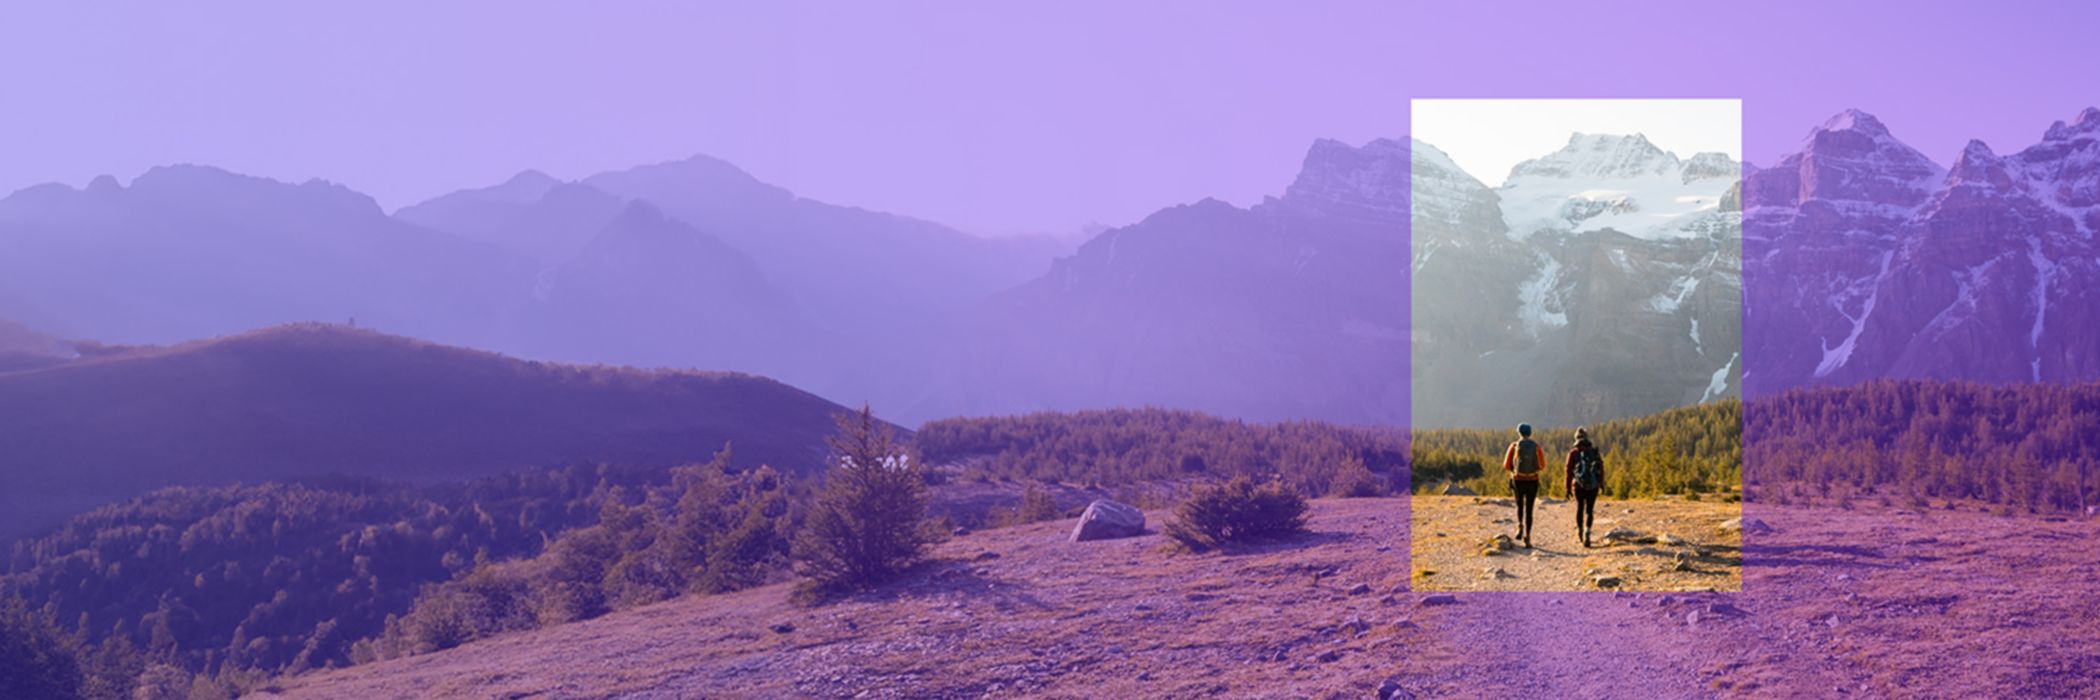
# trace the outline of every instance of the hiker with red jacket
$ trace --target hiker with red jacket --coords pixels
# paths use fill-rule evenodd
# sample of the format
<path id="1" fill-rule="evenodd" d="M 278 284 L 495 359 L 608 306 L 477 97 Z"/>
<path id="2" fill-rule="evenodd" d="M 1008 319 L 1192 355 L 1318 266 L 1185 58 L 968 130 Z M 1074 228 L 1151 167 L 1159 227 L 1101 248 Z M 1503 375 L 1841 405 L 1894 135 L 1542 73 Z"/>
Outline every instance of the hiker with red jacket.
<path id="1" fill-rule="evenodd" d="M 1591 536 L 1596 500 L 1604 484 L 1604 464 L 1599 451 L 1591 441 L 1585 428 L 1577 428 L 1576 440 L 1568 455 L 1564 468 L 1566 492 L 1572 494 L 1577 506 L 1576 517 L 1579 538 L 1585 548 L 1591 547 Z"/>
<path id="2" fill-rule="evenodd" d="M 1546 463 L 1546 457 L 1542 447 L 1531 438 L 1532 426 L 1527 423 L 1518 425 L 1519 440 L 1510 444 L 1505 453 L 1503 466 L 1509 478 L 1518 513 L 1519 536 L 1525 548 L 1530 548 L 1533 514 L 1540 486 L 1540 474 Z"/>

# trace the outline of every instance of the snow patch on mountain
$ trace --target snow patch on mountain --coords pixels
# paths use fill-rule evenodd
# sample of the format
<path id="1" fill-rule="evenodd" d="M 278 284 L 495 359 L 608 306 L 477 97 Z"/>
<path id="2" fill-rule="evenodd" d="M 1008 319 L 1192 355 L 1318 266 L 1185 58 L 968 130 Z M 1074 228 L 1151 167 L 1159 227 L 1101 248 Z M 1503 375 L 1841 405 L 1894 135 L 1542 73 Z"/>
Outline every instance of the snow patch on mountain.
<path id="1" fill-rule="evenodd" d="M 1895 256 L 1895 251 L 1889 251 L 1883 255 L 1877 275 L 1854 285 L 1847 290 L 1846 294 L 1831 300 L 1831 306 L 1852 324 L 1847 337 L 1835 347 L 1830 347 L 1825 339 L 1822 358 L 1813 375 L 1818 378 L 1826 377 L 1846 364 L 1850 359 L 1859 338 L 1866 328 L 1866 323 L 1879 301 L 1883 283 L 1889 276 Z M 1863 290 L 1867 295 L 1859 314 L 1855 316 L 1845 310 L 1846 298 Z"/>
<path id="2" fill-rule="evenodd" d="M 1562 268 L 1560 261 L 1541 252 L 1538 256 L 1541 266 L 1539 271 L 1525 281 L 1519 288 L 1520 309 L 1519 316 L 1530 336 L 1536 338 L 1546 329 L 1568 326 L 1568 316 L 1558 296 L 1558 289 Z"/>
<path id="3" fill-rule="evenodd" d="M 1714 373 L 1705 391 L 1701 396 L 1700 403 L 1725 395 L 1728 386 L 1727 381 L 1728 375 L 1736 361 L 1740 358 L 1740 352 L 1733 353 L 1728 362 Z"/>

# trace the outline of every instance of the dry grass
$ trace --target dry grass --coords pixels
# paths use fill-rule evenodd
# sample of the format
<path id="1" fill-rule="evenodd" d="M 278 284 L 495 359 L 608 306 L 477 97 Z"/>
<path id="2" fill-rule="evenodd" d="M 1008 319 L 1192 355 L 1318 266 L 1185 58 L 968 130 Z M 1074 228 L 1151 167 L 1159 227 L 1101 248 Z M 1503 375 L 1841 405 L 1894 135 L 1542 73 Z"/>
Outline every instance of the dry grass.
<path id="1" fill-rule="evenodd" d="M 1287 542 L 1208 556 L 1171 553 L 1158 535 L 1077 545 L 1062 541 L 1070 520 L 976 533 L 939 546 L 938 559 L 890 588 L 817 609 L 792 606 L 785 586 L 667 602 L 579 624 L 497 638 L 446 652 L 290 679 L 283 695 L 300 698 L 517 697 L 1163 697 L 1363 697 L 1388 681 L 1419 697 L 1544 696 L 1673 698 L 1727 696 L 2091 696 L 2100 683 L 2100 621 L 2090 610 L 2100 566 L 2089 547 L 2100 533 L 2093 522 L 2001 518 L 1970 510 L 1921 514 L 1866 505 L 1848 511 L 1751 506 L 1748 511 L 1778 530 L 1745 538 L 1747 562 L 1741 593 L 1460 593 L 1451 605 L 1423 605 L 1424 593 L 1406 593 L 1408 503 L 1400 499 L 1315 500 L 1309 534 Z"/>

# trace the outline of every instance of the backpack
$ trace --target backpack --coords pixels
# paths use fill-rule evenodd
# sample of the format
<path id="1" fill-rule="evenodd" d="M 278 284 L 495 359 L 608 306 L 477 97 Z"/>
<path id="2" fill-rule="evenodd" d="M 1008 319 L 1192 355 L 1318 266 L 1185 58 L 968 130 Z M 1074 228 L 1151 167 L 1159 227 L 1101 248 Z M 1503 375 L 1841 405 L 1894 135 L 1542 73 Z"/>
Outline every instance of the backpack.
<path id="1" fill-rule="evenodd" d="M 1527 438 L 1519 441 L 1516 445 L 1518 453 L 1516 462 L 1516 474 L 1524 476 L 1535 476 L 1541 469 L 1537 444 L 1532 440 Z"/>
<path id="2" fill-rule="evenodd" d="M 1596 448 L 1590 447 L 1579 452 L 1573 469 L 1573 479 L 1578 490 L 1593 491 L 1601 488 L 1601 481 L 1602 463 L 1601 456 Z"/>

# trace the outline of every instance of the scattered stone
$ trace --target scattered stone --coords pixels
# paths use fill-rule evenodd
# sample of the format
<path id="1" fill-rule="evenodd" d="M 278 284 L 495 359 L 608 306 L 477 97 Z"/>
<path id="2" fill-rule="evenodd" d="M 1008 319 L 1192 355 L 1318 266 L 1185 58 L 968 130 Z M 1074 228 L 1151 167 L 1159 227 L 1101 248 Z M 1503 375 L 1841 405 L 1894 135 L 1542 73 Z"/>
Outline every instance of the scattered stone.
<path id="1" fill-rule="evenodd" d="M 1483 544 L 1483 556 L 1496 556 L 1516 548 L 1515 542 L 1507 535 L 1497 534 Z"/>
<path id="2" fill-rule="evenodd" d="M 1424 597 L 1419 604 L 1422 606 L 1435 606 L 1454 605 L 1458 603 L 1458 599 L 1454 596 L 1449 594 L 1436 594 Z"/>
<path id="3" fill-rule="evenodd" d="M 1128 537 L 1142 534 L 1145 522 L 1143 512 L 1134 507 L 1105 499 L 1092 501 L 1086 509 L 1071 533 L 1069 541 L 1078 542 Z"/>
<path id="4" fill-rule="evenodd" d="M 1375 547 L 1375 551 L 1380 552 L 1387 552 L 1391 549 L 1390 545 L 1380 544 Z"/>
<path id="5" fill-rule="evenodd" d="M 1389 606 L 1398 604 L 1399 600 L 1396 596 L 1388 595 L 1381 598 L 1378 602 L 1382 605 Z"/>
<path id="6" fill-rule="evenodd" d="M 1730 604 L 1717 602 L 1708 604 L 1704 609 L 1708 614 L 1716 616 L 1739 617 L 1747 615 L 1747 612 Z"/>
<path id="7" fill-rule="evenodd" d="M 1618 576 L 1601 574 L 1596 576 L 1592 579 L 1593 583 L 1599 588 L 1618 588 L 1621 584 L 1621 580 Z"/>
<path id="8" fill-rule="evenodd" d="M 1392 627 L 1398 630 L 1409 630 L 1420 629 L 1419 625 L 1406 618 L 1401 618 L 1393 623 Z"/>
<path id="9" fill-rule="evenodd" d="M 1657 543 L 1657 538 L 1628 528 L 1614 528 L 1603 535 L 1603 539 L 1608 542 L 1616 541 L 1637 544 L 1649 545 Z"/>
<path id="10" fill-rule="evenodd" d="M 1388 677 L 1381 682 L 1376 691 L 1378 700 L 1413 700 L 1414 695 L 1402 687 L 1397 677 Z"/>
<path id="11" fill-rule="evenodd" d="M 1353 637 L 1359 637 L 1368 632 L 1371 628 L 1371 624 L 1359 618 L 1353 618 L 1341 624 L 1337 631 L 1347 634 Z"/>
<path id="12" fill-rule="evenodd" d="M 975 558 L 978 561 L 985 561 L 999 559 L 1001 556 L 998 552 L 986 551 L 978 554 Z"/>
<path id="13" fill-rule="evenodd" d="M 971 530 L 967 527 L 959 526 L 952 531 L 952 535 L 956 537 L 962 537 L 971 534 Z"/>
<path id="14" fill-rule="evenodd" d="M 1679 547 L 1686 546 L 1688 543 L 1681 538 L 1670 534 L 1662 534 L 1656 539 L 1659 543 L 1666 546 Z"/>
<path id="15" fill-rule="evenodd" d="M 1477 496 L 1477 493 L 1466 487 L 1452 482 L 1447 481 L 1433 491 L 1442 495 L 1455 496 Z"/>
<path id="16" fill-rule="evenodd" d="M 1687 625 L 1696 625 L 1702 617 L 1700 611 L 1695 609 L 1686 613 L 1685 617 Z"/>
<path id="17" fill-rule="evenodd" d="M 793 624 L 784 622 L 771 625 L 770 630 L 778 634 L 788 634 L 794 632 L 796 628 Z"/>
<path id="18" fill-rule="evenodd" d="M 1214 594 L 1199 592 L 1189 592 L 1183 597 L 1189 602 L 1203 602 L 1213 600 L 1218 597 Z"/>
<path id="19" fill-rule="evenodd" d="M 1690 562 L 1690 558 L 1688 554 L 1680 552 L 1675 559 L 1670 569 L 1671 571 L 1684 572 L 1695 571 Z"/>
<path id="20" fill-rule="evenodd" d="M 1149 671 L 1143 671 L 1136 676 L 1136 680 L 1143 682 L 1149 682 L 1153 677 Z"/>
<path id="21" fill-rule="evenodd" d="M 1498 580 L 1510 578 L 1515 578 L 1501 567 L 1491 567 L 1486 568 L 1483 573 L 1482 578 L 1486 580 Z"/>
<path id="22" fill-rule="evenodd" d="M 1323 652 L 1316 657 L 1316 661 L 1323 663 L 1331 663 L 1340 660 L 1343 656 L 1343 652 L 1338 649 L 1332 649 Z"/>
<path id="23" fill-rule="evenodd" d="M 1740 532 L 1752 534 L 1765 534 L 1774 532 L 1773 528 L 1762 521 L 1755 518 L 1739 517 L 1725 521 L 1719 525 L 1719 529 L 1724 532 Z"/>
<path id="24" fill-rule="evenodd" d="M 1371 586 L 1365 583 L 1359 583 L 1346 590 L 1347 595 L 1364 595 L 1372 592 Z"/>

